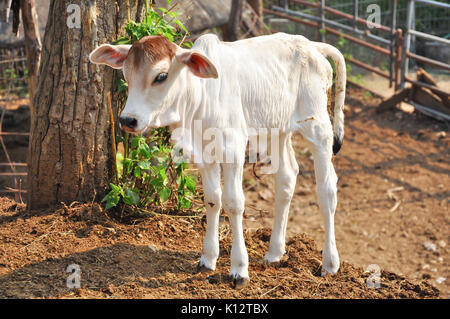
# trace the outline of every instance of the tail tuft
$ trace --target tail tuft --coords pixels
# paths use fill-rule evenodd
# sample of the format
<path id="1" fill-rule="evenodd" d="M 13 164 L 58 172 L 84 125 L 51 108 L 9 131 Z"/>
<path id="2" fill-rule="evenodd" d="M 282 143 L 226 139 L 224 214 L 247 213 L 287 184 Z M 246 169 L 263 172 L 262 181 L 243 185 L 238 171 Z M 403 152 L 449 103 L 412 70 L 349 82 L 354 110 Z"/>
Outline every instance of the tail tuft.
<path id="1" fill-rule="evenodd" d="M 344 138 L 344 132 L 342 127 L 336 127 L 336 129 L 334 133 L 333 144 L 333 154 L 335 155 L 338 153 L 342 146 Z"/>
<path id="2" fill-rule="evenodd" d="M 333 144 L 333 154 L 336 155 L 339 151 L 340 150 L 343 143 L 343 140 L 335 136 L 334 135 Z"/>

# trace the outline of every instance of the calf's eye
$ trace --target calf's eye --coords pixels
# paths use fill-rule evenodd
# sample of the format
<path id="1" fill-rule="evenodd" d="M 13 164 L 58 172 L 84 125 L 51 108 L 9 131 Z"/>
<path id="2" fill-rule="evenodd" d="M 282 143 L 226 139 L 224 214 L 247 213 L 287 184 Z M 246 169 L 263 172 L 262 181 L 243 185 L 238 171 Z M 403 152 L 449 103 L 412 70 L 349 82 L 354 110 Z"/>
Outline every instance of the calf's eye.
<path id="1" fill-rule="evenodd" d="M 163 82 L 167 79 L 168 75 L 168 73 L 163 73 L 165 72 L 158 74 L 159 75 L 155 78 L 154 83 L 159 83 Z"/>

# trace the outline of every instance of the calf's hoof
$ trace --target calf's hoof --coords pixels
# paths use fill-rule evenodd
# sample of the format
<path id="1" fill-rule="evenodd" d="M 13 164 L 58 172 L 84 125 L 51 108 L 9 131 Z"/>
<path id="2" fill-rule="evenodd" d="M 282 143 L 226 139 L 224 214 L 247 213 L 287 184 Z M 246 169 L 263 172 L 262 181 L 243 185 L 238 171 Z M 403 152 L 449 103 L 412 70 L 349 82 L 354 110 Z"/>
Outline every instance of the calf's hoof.
<path id="1" fill-rule="evenodd" d="M 268 264 L 276 264 L 280 262 L 283 256 L 284 255 L 274 255 L 266 254 L 264 257 L 264 262 Z"/>
<path id="2" fill-rule="evenodd" d="M 322 269 L 321 273 L 322 277 L 328 275 L 326 274 L 334 275 L 337 273 L 340 267 L 340 262 L 338 253 L 336 249 L 334 249 L 336 248 L 328 250 L 324 250 L 323 254 L 322 263 Z"/>
<path id="3" fill-rule="evenodd" d="M 206 273 L 214 271 L 214 269 L 209 268 L 201 261 L 200 261 L 197 266 L 197 273 Z"/>
<path id="4" fill-rule="evenodd" d="M 230 276 L 230 278 L 232 281 L 232 287 L 237 290 L 238 290 L 242 289 L 246 287 L 250 281 L 250 279 L 239 276 Z"/>

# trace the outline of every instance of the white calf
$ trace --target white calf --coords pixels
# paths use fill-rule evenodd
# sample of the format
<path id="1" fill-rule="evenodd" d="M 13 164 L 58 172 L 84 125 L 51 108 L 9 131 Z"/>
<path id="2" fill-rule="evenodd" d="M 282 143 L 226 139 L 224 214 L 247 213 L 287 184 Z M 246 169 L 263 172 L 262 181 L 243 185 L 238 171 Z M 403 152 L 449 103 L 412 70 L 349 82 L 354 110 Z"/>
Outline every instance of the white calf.
<path id="1" fill-rule="evenodd" d="M 191 50 L 181 48 L 160 36 L 145 37 L 132 45 L 102 45 L 91 53 L 90 60 L 97 64 L 106 64 L 114 68 L 121 69 L 129 85 L 128 100 L 120 118 L 121 128 L 133 133 L 141 133 L 152 127 L 168 126 L 172 129 L 183 128 L 186 133 L 183 149 L 191 149 L 194 155 L 204 152 L 204 146 L 192 142 L 196 134 L 201 134 L 210 128 L 218 128 L 224 132 L 222 143 L 225 150 L 234 156 L 234 162 L 198 162 L 203 183 L 207 220 L 206 234 L 199 266 L 200 270 L 214 270 L 219 253 L 218 227 L 220 210 L 222 206 L 230 218 L 233 234 L 230 274 L 237 288 L 244 286 L 249 279 L 248 270 L 248 257 L 245 245 L 242 226 L 244 207 L 244 196 L 242 186 L 243 165 L 250 129 L 275 128 L 279 130 L 280 154 L 270 154 L 279 161 L 279 169 L 275 173 L 276 192 L 274 225 L 269 248 L 265 258 L 269 262 L 278 262 L 285 252 L 285 237 L 290 203 L 295 187 L 298 168 L 291 142 L 291 134 L 298 131 L 309 143 L 313 155 L 319 205 L 325 224 L 325 245 L 323 251 L 322 273 L 335 274 L 339 268 L 339 259 L 334 236 L 334 217 L 337 201 L 337 177 L 331 161 L 333 150 L 336 154 L 343 141 L 343 113 L 346 77 L 345 62 L 340 52 L 328 44 L 309 41 L 302 36 L 279 33 L 230 43 L 222 42 L 214 35 L 205 35 L 198 38 Z M 336 65 L 336 98 L 332 125 L 327 109 L 327 93 L 332 87 L 332 67 L 325 57 L 330 57 Z M 202 120 L 201 130 L 196 132 L 193 122 Z M 222 191 L 220 179 L 221 169 L 224 174 L 224 186 Z"/>

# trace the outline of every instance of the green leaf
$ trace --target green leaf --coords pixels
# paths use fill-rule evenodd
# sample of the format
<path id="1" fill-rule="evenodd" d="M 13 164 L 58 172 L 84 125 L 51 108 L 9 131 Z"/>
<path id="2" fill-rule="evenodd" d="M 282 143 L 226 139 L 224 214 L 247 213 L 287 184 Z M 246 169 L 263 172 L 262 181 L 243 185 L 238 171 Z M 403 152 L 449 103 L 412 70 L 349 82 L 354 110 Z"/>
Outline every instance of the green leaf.
<path id="1" fill-rule="evenodd" d="M 113 189 L 103 198 L 102 202 L 105 202 L 106 200 L 106 204 L 105 209 L 107 210 L 115 206 L 119 203 L 120 199 L 119 193 L 117 192 Z"/>
<path id="2" fill-rule="evenodd" d="M 188 176 L 186 176 L 185 179 L 185 184 L 186 188 L 190 190 L 193 193 L 195 193 L 196 189 L 196 185 L 195 181 L 192 177 Z"/>
<path id="3" fill-rule="evenodd" d="M 166 8 L 160 7 L 157 9 L 159 10 L 163 13 L 166 14 L 168 11 Z"/>
<path id="4" fill-rule="evenodd" d="M 138 150 L 139 150 L 139 154 L 145 158 L 149 158 L 150 156 L 150 149 L 148 145 L 144 142 L 143 144 L 140 144 Z"/>
<path id="5" fill-rule="evenodd" d="M 102 199 L 101 203 L 102 203 L 108 200 L 108 198 L 109 194 L 108 194 Z"/>
<path id="6" fill-rule="evenodd" d="M 142 170 L 149 170 L 150 168 L 150 164 L 146 161 L 141 161 L 138 163 L 138 167 Z"/>
<path id="7" fill-rule="evenodd" d="M 160 168 L 159 170 L 159 174 L 161 177 L 163 183 L 165 186 L 168 182 L 168 178 L 167 176 L 164 168 Z"/>
<path id="8" fill-rule="evenodd" d="M 123 78 L 119 78 L 118 81 L 118 93 L 126 93 L 128 89 L 128 84 Z"/>
<path id="9" fill-rule="evenodd" d="M 121 186 L 117 186 L 112 183 L 110 183 L 110 187 L 112 188 L 112 192 L 117 193 L 115 194 L 119 194 L 123 196 L 124 196 L 123 190 Z"/>
<path id="10" fill-rule="evenodd" d="M 108 201 L 105 207 L 105 210 L 109 210 L 111 208 L 116 206 L 118 204 L 110 201 Z"/>
<path id="11" fill-rule="evenodd" d="M 133 137 L 131 141 L 131 147 L 133 148 L 137 148 L 139 146 L 140 142 L 140 137 L 138 136 L 134 137 Z"/>
<path id="12" fill-rule="evenodd" d="M 187 198 L 183 197 L 179 197 L 178 200 L 178 205 L 180 209 L 188 209 L 191 205 L 191 200 L 190 202 Z"/>
<path id="13" fill-rule="evenodd" d="M 164 186 L 158 191 L 158 194 L 161 200 L 161 202 L 166 202 L 169 197 L 171 193 L 171 191 L 168 187 Z"/>
<path id="14" fill-rule="evenodd" d="M 141 176 L 141 171 L 139 167 L 140 166 L 136 166 L 134 169 L 134 176 L 138 178 L 142 177 Z"/>
<path id="15" fill-rule="evenodd" d="M 130 205 L 135 205 L 139 204 L 140 200 L 140 197 L 138 193 L 130 189 L 126 189 L 124 199 L 125 204 Z"/>
<path id="16" fill-rule="evenodd" d="M 159 177 L 154 179 L 149 183 L 157 189 L 159 189 L 163 187 L 164 187 L 164 185 L 163 181 L 161 177 Z"/>
<path id="17" fill-rule="evenodd" d="M 130 153 L 130 158 L 133 160 L 138 160 L 138 154 L 137 150 L 132 150 Z"/>
<path id="18" fill-rule="evenodd" d="M 130 39 L 124 36 L 112 42 L 113 45 L 130 44 L 131 44 L 131 43 Z"/>
<path id="19" fill-rule="evenodd" d="M 184 24 L 180 22 L 180 21 L 176 19 L 175 22 L 184 32 L 188 33 L 188 31 L 184 25 Z"/>
<path id="20" fill-rule="evenodd" d="M 126 174 L 130 174 L 132 166 L 132 160 L 128 158 L 125 158 L 123 161 L 123 169 Z"/>

